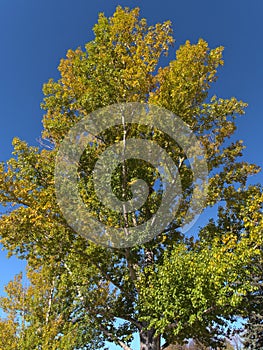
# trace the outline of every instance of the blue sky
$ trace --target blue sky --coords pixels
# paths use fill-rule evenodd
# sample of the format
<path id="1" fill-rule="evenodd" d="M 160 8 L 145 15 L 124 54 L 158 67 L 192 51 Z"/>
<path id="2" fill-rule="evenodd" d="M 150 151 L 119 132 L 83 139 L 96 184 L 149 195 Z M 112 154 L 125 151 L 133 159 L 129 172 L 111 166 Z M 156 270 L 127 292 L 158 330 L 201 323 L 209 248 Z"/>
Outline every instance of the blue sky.
<path id="1" fill-rule="evenodd" d="M 172 21 L 176 40 L 175 49 L 188 39 L 195 43 L 200 37 L 208 41 L 211 48 L 222 44 L 225 48 L 225 66 L 219 71 L 219 79 L 215 86 L 215 93 L 224 98 L 234 96 L 249 103 L 246 116 L 239 119 L 237 137 L 242 138 L 247 146 L 245 159 L 263 166 L 262 108 L 263 86 L 263 27 L 262 23 L 263 5 L 262 0 L 254 0 L 250 2 L 246 0 L 222 0 L 215 2 L 208 0 L 189 0 L 181 1 L 171 0 L 117 1 L 99 0 L 94 2 L 85 0 L 37 0 L 0 0 L 0 35 L 1 39 L 0 72 L 1 125 L 0 132 L 0 160 L 9 159 L 12 151 L 11 142 L 15 135 L 35 145 L 42 129 L 41 121 L 43 113 L 39 106 L 42 99 L 42 84 L 51 77 L 58 78 L 57 68 L 60 58 L 65 56 L 67 49 L 82 46 L 93 37 L 92 28 L 97 20 L 98 12 L 103 12 L 108 16 L 112 14 L 117 5 L 141 8 L 141 14 L 151 24 L 169 19 Z M 3 251 L 0 255 L 1 272 L 0 279 L 0 294 L 3 286 L 23 265 L 15 259 L 7 260 Z M 261 174 L 254 180 L 262 182 Z"/>

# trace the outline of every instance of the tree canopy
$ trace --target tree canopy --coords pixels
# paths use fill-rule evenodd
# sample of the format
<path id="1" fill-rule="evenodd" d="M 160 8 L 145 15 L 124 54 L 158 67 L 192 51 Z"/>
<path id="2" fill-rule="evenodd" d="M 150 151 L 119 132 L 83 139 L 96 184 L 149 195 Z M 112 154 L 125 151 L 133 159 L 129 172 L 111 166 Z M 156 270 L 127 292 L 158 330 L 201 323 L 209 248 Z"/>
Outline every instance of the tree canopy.
<path id="1" fill-rule="evenodd" d="M 13 330 L 19 328 L 24 349 L 97 349 L 109 341 L 129 350 L 135 331 L 140 334 L 140 350 L 163 350 L 170 345 L 191 338 L 214 347 L 222 341 L 221 334 L 226 335 L 229 322 L 237 315 L 245 315 L 244 302 L 246 295 L 256 288 L 249 282 L 254 259 L 262 253 L 262 186 L 248 184 L 248 178 L 261 170 L 256 166 L 242 160 L 243 142 L 232 137 L 236 129 L 236 118 L 244 113 L 245 103 L 234 98 L 224 99 L 210 94 L 211 85 L 217 80 L 217 69 L 223 65 L 223 47 L 210 49 L 207 42 L 201 38 L 197 43 L 187 42 L 178 48 L 176 55 L 166 67 L 161 66 L 162 58 L 174 44 L 170 21 L 150 26 L 145 19 L 140 19 L 138 8 L 132 9 L 118 7 L 110 19 L 101 14 L 94 28 L 94 39 L 86 44 L 84 49 L 69 50 L 59 65 L 60 80 L 48 80 L 43 89 L 45 96 L 42 106 L 44 110 L 42 141 L 40 147 L 34 147 L 17 138 L 13 140 L 14 149 L 13 158 L 1 164 L 0 181 L 0 202 L 7 207 L 0 220 L 1 242 L 9 252 L 27 260 L 32 287 L 20 293 L 20 279 L 14 281 L 7 287 L 9 297 L 2 299 L 1 306 L 11 316 L 0 324 L 8 338 L 3 346 L 7 349 L 14 349 L 14 342 L 10 340 L 20 336 Z M 62 141 L 73 126 L 94 111 L 114 104 L 131 102 L 145 103 L 165 108 L 172 112 L 188 125 L 202 144 L 209 173 L 208 188 L 204 209 L 213 207 L 216 214 L 202 227 L 194 230 L 192 238 L 181 230 L 193 191 L 191 168 L 185 153 L 172 138 L 153 127 L 129 123 L 105 130 L 88 144 L 80 160 L 78 169 L 79 187 L 83 202 L 92 214 L 106 225 L 126 229 L 149 219 L 161 203 L 162 192 L 156 183 L 159 173 L 147 162 L 137 159 L 127 160 L 117 167 L 111 182 L 115 194 L 121 201 L 131 197 L 130 186 L 136 177 L 145 180 L 150 188 L 146 203 L 135 213 L 116 213 L 101 204 L 92 185 L 92 170 L 104 150 L 126 138 L 139 138 L 155 142 L 167 152 L 177 166 L 182 183 L 183 195 L 176 215 L 166 229 L 149 241 L 129 247 L 115 249 L 92 242 L 74 231 L 62 214 L 56 198 L 54 173 L 56 156 Z M 24 325 L 13 310 L 21 310 L 21 295 L 27 305 Z"/>

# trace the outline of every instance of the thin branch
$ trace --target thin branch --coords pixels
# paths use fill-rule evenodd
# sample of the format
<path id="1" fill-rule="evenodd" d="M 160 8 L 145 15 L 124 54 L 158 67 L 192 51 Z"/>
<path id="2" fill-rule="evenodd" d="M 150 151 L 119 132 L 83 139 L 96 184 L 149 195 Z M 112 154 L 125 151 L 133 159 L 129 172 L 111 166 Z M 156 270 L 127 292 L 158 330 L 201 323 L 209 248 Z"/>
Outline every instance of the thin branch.
<path id="1" fill-rule="evenodd" d="M 41 145 L 39 146 L 41 146 L 46 149 L 54 150 L 55 145 L 53 141 L 52 143 L 50 140 L 40 137 L 35 140 Z M 48 144 L 43 141 L 46 141 L 50 144 Z"/>
<path id="2" fill-rule="evenodd" d="M 136 279 L 137 281 L 136 272 L 134 268 L 130 258 L 131 256 L 129 248 L 126 248 L 125 251 L 125 257 L 127 261 L 129 272 L 131 279 L 134 282 Z"/>
<path id="3" fill-rule="evenodd" d="M 95 262 L 91 259 L 91 263 L 97 268 L 105 279 L 117 288 L 128 298 L 132 297 L 132 294 L 128 293 L 127 292 L 119 283 L 117 283 L 115 279 L 114 279 L 109 275 L 105 272 L 99 264 Z"/>
<path id="4" fill-rule="evenodd" d="M 100 330 L 109 338 L 114 342 L 116 343 L 116 342 L 125 350 L 132 350 L 131 348 L 115 336 L 101 325 L 99 325 Z"/>
<path id="5" fill-rule="evenodd" d="M 217 308 L 214 304 L 214 306 L 212 306 L 207 309 L 203 312 L 203 314 L 207 314 L 215 310 Z"/>

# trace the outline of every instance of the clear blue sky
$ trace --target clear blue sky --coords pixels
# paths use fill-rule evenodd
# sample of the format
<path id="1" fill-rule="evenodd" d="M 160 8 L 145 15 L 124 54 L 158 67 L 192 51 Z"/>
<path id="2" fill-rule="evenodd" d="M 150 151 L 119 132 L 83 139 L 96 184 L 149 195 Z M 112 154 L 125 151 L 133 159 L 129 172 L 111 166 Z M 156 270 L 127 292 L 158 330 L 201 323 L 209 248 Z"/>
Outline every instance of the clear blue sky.
<path id="1" fill-rule="evenodd" d="M 0 137 L 1 144 L 0 153 L 0 160 L 9 159 L 12 151 L 11 142 L 15 135 L 33 144 L 37 144 L 36 140 L 41 134 L 41 121 L 43 113 L 39 107 L 42 97 L 42 84 L 51 77 L 58 78 L 57 69 L 60 58 L 64 57 L 67 49 L 82 46 L 93 37 L 92 28 L 96 21 L 99 12 L 103 12 L 108 16 L 112 14 L 117 5 L 141 8 L 141 14 L 152 24 L 169 19 L 172 21 L 176 40 L 175 49 L 188 39 L 194 43 L 201 37 L 208 41 L 210 47 L 225 45 L 225 66 L 220 70 L 219 79 L 214 88 L 218 95 L 226 98 L 234 96 L 249 103 L 246 115 L 239 120 L 237 136 L 245 141 L 247 147 L 245 158 L 263 166 L 262 108 L 263 88 L 263 27 L 262 23 L 263 7 L 263 0 L 222 0 L 218 1 L 204 0 L 161 0 L 124 1 L 106 0 L 91 1 L 85 0 L 25 0 L 0 0 L 0 43 L 1 47 L 0 64 L 0 91 L 1 107 L 0 116 L 1 120 Z M 0 256 L 1 271 L 0 280 L 0 294 L 4 285 L 22 266 L 20 261 L 6 260 L 4 251 Z M 262 175 L 258 175 L 257 180 L 262 182 Z"/>

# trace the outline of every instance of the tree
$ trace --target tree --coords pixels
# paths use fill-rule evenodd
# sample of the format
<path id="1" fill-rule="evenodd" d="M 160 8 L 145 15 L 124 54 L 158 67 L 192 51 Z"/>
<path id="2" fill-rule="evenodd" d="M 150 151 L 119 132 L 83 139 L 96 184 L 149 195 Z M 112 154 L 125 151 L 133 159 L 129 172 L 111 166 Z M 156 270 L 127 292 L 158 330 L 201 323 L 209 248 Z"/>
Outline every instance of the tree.
<path id="1" fill-rule="evenodd" d="M 262 237 L 262 195 L 260 186 L 247 186 L 247 178 L 259 171 L 258 167 L 240 160 L 244 147 L 241 141 L 229 142 L 236 128 L 235 117 L 244 114 L 245 103 L 234 98 L 224 99 L 209 96 L 209 89 L 217 77 L 217 68 L 223 65 L 222 46 L 211 50 L 202 38 L 194 45 L 188 41 L 176 51 L 176 58 L 163 68 L 159 67 L 162 54 L 167 54 L 173 40 L 170 22 L 148 27 L 146 19 L 139 19 L 139 10 L 117 7 L 113 17 L 107 18 L 101 13 L 94 29 L 95 39 L 85 45 L 85 49 L 69 50 L 66 58 L 61 60 L 59 67 L 61 77 L 58 81 L 50 80 L 44 87 L 45 98 L 42 106 L 46 111 L 43 121 L 44 128 L 40 147 L 33 147 L 15 137 L 13 158 L 1 165 L 0 186 L 0 202 L 8 207 L 1 217 L 0 232 L 4 246 L 12 253 L 27 259 L 30 267 L 47 269 L 54 280 L 60 281 L 57 287 L 58 303 L 57 315 L 65 315 L 68 326 L 77 325 L 83 344 L 74 348 L 93 348 L 107 340 L 119 345 L 125 350 L 129 350 L 134 332 L 140 332 L 140 350 L 163 350 L 170 344 L 192 338 L 213 347 L 220 344 L 220 335 L 226 332 L 227 322 L 235 317 L 247 293 L 253 289 L 248 278 L 251 261 L 259 254 Z M 92 182 L 92 170 L 98 158 L 107 147 L 127 138 L 139 138 L 156 142 L 168 153 L 178 167 L 183 189 L 183 194 L 175 217 L 161 233 L 146 243 L 115 249 L 97 244 L 78 234 L 66 221 L 57 202 L 54 181 L 55 159 L 62 141 L 72 126 L 94 111 L 114 103 L 147 102 L 148 104 L 163 107 L 177 115 L 191 128 L 199 139 L 206 154 L 209 174 L 208 192 L 204 208 L 216 206 L 217 216 L 195 234 L 196 239 L 186 236 L 180 228 L 187 222 L 186 214 L 193 191 L 191 167 L 183 149 L 172 139 L 156 128 L 124 122 L 120 127 L 110 128 L 93 137 L 83 153 L 78 166 L 79 190 L 86 206 L 97 219 L 110 226 L 121 228 L 126 232 L 129 228 L 149 219 L 158 208 L 162 199 L 162 187 L 155 185 L 158 174 L 150 164 L 137 158 L 125 161 L 113 171 L 111 183 L 115 195 L 121 200 L 131 199 L 130 185 L 138 177 L 148 182 L 149 194 L 146 203 L 135 213 L 117 213 L 104 207 L 97 198 Z M 29 321 L 35 327 L 35 318 Z M 161 338 L 166 341 L 161 348 Z"/>
<path id="2" fill-rule="evenodd" d="M 1 335 L 1 349 L 11 350 L 26 349 L 48 349 L 52 350 L 63 349 L 73 349 L 85 343 L 85 333 L 80 331 L 77 325 L 68 321 L 68 312 L 70 312 L 70 299 L 61 299 L 59 293 L 59 288 L 60 280 L 59 276 L 50 274 L 50 270 L 44 267 L 39 269 L 28 268 L 27 275 L 27 287 L 23 285 L 22 274 L 15 276 L 14 280 L 9 282 L 5 289 L 7 296 L 0 298 L 0 305 L 7 316 L 0 321 L 2 330 Z"/>
<path id="3" fill-rule="evenodd" d="M 172 344 L 167 347 L 167 350 L 210 350 L 211 348 L 212 347 L 208 347 L 200 343 L 201 342 L 191 340 L 191 341 L 188 342 L 188 344 L 182 345 L 176 344 Z M 239 349 L 235 349 L 231 344 L 230 341 L 225 339 L 224 344 L 224 349 L 229 350 L 237 350 Z"/>
<path id="4" fill-rule="evenodd" d="M 263 299 L 262 268 L 262 256 L 260 260 L 254 261 L 254 266 L 253 270 L 251 274 L 251 282 L 256 288 L 256 290 L 248 294 L 247 299 L 247 309 L 249 310 L 247 323 L 245 325 L 245 330 L 243 334 L 244 338 L 243 344 L 245 349 L 256 349 L 262 349 L 263 345 Z"/>

